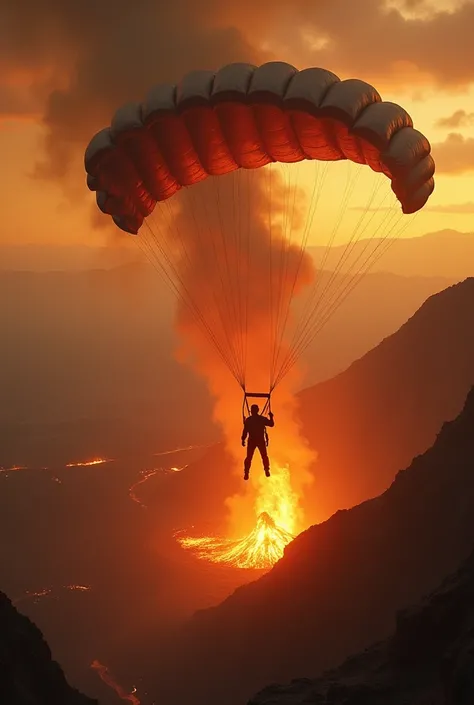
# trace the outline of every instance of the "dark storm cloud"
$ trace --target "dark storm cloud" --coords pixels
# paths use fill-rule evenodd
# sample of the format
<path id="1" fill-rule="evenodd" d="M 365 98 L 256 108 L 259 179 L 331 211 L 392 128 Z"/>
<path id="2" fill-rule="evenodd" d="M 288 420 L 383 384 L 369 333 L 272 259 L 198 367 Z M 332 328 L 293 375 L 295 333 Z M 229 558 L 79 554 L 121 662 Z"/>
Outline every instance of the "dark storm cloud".
<path id="1" fill-rule="evenodd" d="M 239 60 L 259 62 L 267 57 L 261 46 L 269 47 L 278 58 L 289 59 L 301 65 L 323 65 L 345 76 L 356 76 L 383 83 L 397 81 L 406 88 L 410 74 L 400 73 L 400 61 L 414 67 L 448 90 L 474 80 L 474 44 L 471 40 L 471 29 L 474 24 L 474 4 L 467 2 L 451 12 L 432 12 L 421 19 L 409 18 L 380 0 L 289 0 L 225 3 L 214 0 L 178 0 L 166 3 L 149 0 L 18 0 L 0 11 L 0 65 L 5 75 L 30 72 L 33 80 L 40 85 L 46 71 L 48 82 L 47 98 L 42 103 L 46 140 L 45 160 L 40 171 L 44 175 L 64 177 L 68 172 L 71 159 L 78 159 L 92 134 L 109 122 L 114 109 L 123 101 L 141 98 L 155 82 L 176 81 L 189 70 L 196 68 L 215 68 L 227 62 Z"/>
<path id="2" fill-rule="evenodd" d="M 164 4 L 151 0 L 104 0 L 100 2 L 77 0 L 21 0 L 0 13 L 4 43 L 0 52 L 0 61 L 12 70 L 16 67 L 35 73 L 39 64 L 50 65 L 57 62 L 58 83 L 63 85 L 49 94 L 42 119 L 47 129 L 47 162 L 42 165 L 42 174 L 62 177 L 66 172 L 69 161 L 76 152 L 83 149 L 94 132 L 110 122 L 113 110 L 122 102 L 142 98 L 153 84 L 162 81 L 177 81 L 185 73 L 194 68 L 217 68 L 221 63 L 255 58 L 255 54 L 237 28 L 217 25 L 219 3 L 213 0 L 200 1 L 182 0 Z"/>
<path id="3" fill-rule="evenodd" d="M 429 75 L 439 84 L 447 89 L 474 81 L 474 45 L 472 41 L 472 28 L 474 24 L 474 4 L 467 2 L 452 12 L 433 12 L 422 19 L 407 19 L 395 8 L 389 8 L 386 3 L 379 0 L 359 0 L 355 3 L 344 0 L 323 0 L 317 3 L 307 0 L 300 0 L 292 6 L 299 16 L 294 20 L 306 29 L 311 27 L 315 33 L 329 38 L 327 45 L 313 52 L 313 63 L 317 58 L 317 63 L 330 61 L 330 65 L 345 73 L 381 76 L 392 71 L 396 80 L 397 62 L 409 62 L 420 71 Z"/>

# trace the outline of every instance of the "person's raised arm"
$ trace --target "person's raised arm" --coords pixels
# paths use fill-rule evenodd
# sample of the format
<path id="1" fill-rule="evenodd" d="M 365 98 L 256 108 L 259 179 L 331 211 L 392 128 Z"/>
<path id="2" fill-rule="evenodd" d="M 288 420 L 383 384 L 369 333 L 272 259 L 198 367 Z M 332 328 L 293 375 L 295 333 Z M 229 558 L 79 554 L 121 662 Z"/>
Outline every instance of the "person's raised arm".
<path id="1" fill-rule="evenodd" d="M 269 419 L 265 418 L 264 420 L 265 424 L 265 426 L 272 427 L 274 427 L 275 423 L 274 422 L 274 416 L 272 412 L 269 412 Z"/>

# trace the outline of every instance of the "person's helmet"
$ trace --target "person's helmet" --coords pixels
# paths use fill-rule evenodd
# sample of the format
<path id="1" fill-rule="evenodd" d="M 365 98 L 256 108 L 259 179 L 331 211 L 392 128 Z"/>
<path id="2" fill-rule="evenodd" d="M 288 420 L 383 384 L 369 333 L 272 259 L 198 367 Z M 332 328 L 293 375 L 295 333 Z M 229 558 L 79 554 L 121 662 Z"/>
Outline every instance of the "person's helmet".
<path id="1" fill-rule="evenodd" d="M 252 414 L 258 414 L 259 410 L 259 408 L 257 404 L 253 404 L 250 409 Z"/>

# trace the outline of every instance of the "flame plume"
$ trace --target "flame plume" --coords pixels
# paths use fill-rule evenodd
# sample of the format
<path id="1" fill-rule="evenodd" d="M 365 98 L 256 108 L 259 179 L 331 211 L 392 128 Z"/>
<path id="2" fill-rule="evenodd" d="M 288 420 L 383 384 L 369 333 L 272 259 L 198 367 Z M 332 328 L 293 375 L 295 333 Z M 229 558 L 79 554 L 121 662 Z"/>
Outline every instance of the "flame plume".
<path id="1" fill-rule="evenodd" d="M 176 323 L 180 341 L 177 359 L 192 366 L 207 382 L 214 404 L 214 419 L 222 428 L 226 447 L 235 462 L 223 472 L 237 472 L 242 479 L 244 452 L 239 441 L 242 431 L 242 391 L 233 378 L 244 388 L 263 393 L 272 388 L 278 366 L 290 348 L 292 316 L 291 301 L 314 281 L 313 261 L 301 246 L 301 236 L 306 232 L 304 195 L 296 181 L 288 189 L 285 175 L 271 169 L 250 175 L 249 184 L 239 182 L 239 175 L 203 183 L 194 187 L 191 208 L 184 200 L 175 214 L 172 227 L 178 228 L 184 249 L 192 254 L 191 259 L 177 254 L 174 260 L 181 287 L 199 311 L 203 311 L 226 354 L 224 361 L 204 335 L 188 307 L 179 299 Z M 305 485 L 312 479 L 308 470 L 313 459 L 296 421 L 294 391 L 299 382 L 300 369 L 295 366 L 280 381 L 272 402 L 276 427 L 270 434 L 271 477 L 266 478 L 262 472 L 259 457 L 254 456 L 250 477 L 238 494 L 226 498 L 229 519 L 225 537 L 179 535 L 178 542 L 201 559 L 241 568 L 269 569 L 282 557 L 285 545 L 306 527 L 301 504 Z"/>
<path id="2" fill-rule="evenodd" d="M 184 548 L 192 550 L 198 558 L 217 563 L 224 563 L 230 566 L 243 569 L 268 569 L 282 557 L 284 548 L 294 537 L 276 524 L 270 515 L 264 511 L 258 516 L 255 528 L 243 539 L 235 541 L 220 538 L 206 537 L 198 538 L 186 537 L 177 539 Z"/>
<path id="3" fill-rule="evenodd" d="M 257 517 L 255 526 L 245 537 L 236 539 L 228 539 L 217 537 L 201 537 L 177 536 L 178 541 L 182 547 L 191 551 L 199 558 L 215 563 L 222 563 L 241 569 L 269 569 L 283 556 L 284 548 L 295 536 L 298 519 L 297 515 L 298 497 L 291 487 L 289 469 L 280 467 L 276 469 L 269 480 L 263 477 L 254 504 L 254 510 Z"/>

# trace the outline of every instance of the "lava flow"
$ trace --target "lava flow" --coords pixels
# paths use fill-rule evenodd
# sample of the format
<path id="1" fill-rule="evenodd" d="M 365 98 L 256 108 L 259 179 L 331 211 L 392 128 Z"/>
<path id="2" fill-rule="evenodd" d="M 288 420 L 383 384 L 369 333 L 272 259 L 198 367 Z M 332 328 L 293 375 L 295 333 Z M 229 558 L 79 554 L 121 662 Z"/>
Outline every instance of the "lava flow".
<path id="1" fill-rule="evenodd" d="M 10 467 L 0 467 L 0 473 L 6 473 L 18 471 L 22 471 L 28 469 L 24 466 L 16 465 L 14 465 Z"/>
<path id="2" fill-rule="evenodd" d="M 266 478 L 261 479 L 258 493 L 254 505 L 256 516 L 256 525 L 245 537 L 237 539 L 228 539 L 220 537 L 194 537 L 179 535 L 175 536 L 182 547 L 192 551 L 198 558 L 216 563 L 223 563 L 240 569 L 270 569 L 283 555 L 285 547 L 295 536 L 298 519 L 298 497 L 291 487 L 289 469 L 280 467 L 272 474 L 270 483 Z"/>
<path id="3" fill-rule="evenodd" d="M 52 588 L 45 588 L 35 591 L 28 591 L 23 595 L 13 600 L 13 604 L 16 605 L 23 602 L 27 600 L 31 600 L 35 602 L 40 598 L 50 596 L 56 591 Z M 60 589 L 66 590 L 72 592 L 87 592 L 91 590 L 91 586 L 81 585 L 75 585 L 74 584 L 70 585 L 63 586 Z"/>
<path id="4" fill-rule="evenodd" d="M 97 660 L 93 660 L 90 667 L 98 673 L 102 681 L 111 688 L 112 688 L 120 699 L 128 701 L 133 705 L 140 705 L 140 700 L 135 696 L 136 690 L 135 686 L 130 693 L 127 693 L 119 683 L 115 679 L 106 666 Z"/>
<path id="5" fill-rule="evenodd" d="M 177 538 L 184 548 L 192 550 L 198 558 L 218 563 L 225 563 L 234 567 L 248 569 L 268 569 L 282 557 L 285 546 L 294 538 L 291 534 L 276 525 L 275 521 L 265 511 L 258 516 L 256 527 L 243 539 L 234 541 L 215 537 L 207 537 L 197 538 L 187 537 Z"/>
<path id="6" fill-rule="evenodd" d="M 146 509 L 147 505 L 143 503 L 137 493 L 137 488 L 142 485 L 148 480 L 156 475 L 159 471 L 159 469 L 154 469 L 150 470 L 145 470 L 140 473 L 140 479 L 133 484 L 129 489 L 129 496 L 132 501 L 140 505 L 142 507 Z"/>
<path id="7" fill-rule="evenodd" d="M 104 464 L 112 461 L 111 459 L 103 458 L 95 458 L 88 461 L 77 462 L 68 464 L 65 466 L 69 468 L 76 467 L 85 467 Z"/>

